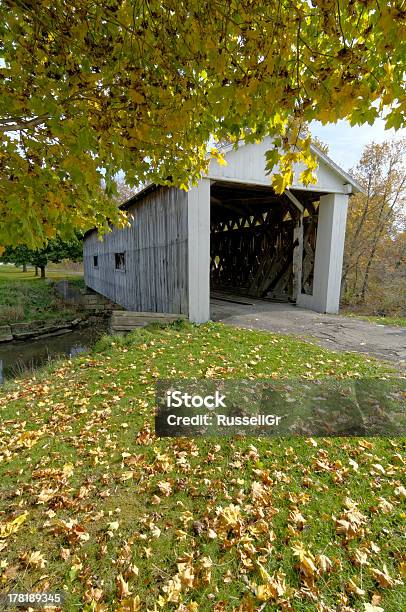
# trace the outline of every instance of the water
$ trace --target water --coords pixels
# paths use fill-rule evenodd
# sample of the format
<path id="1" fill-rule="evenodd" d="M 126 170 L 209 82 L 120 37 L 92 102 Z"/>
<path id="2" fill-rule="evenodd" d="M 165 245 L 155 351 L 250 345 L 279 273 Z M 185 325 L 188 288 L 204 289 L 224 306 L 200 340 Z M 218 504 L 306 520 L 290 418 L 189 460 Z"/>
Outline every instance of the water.
<path id="1" fill-rule="evenodd" d="M 99 327 L 91 326 L 72 331 L 62 334 L 38 339 L 0 343 L 0 384 L 6 380 L 17 378 L 28 371 L 32 371 L 56 358 L 63 356 L 67 356 L 71 357 L 86 351 L 92 347 L 105 330 Z"/>

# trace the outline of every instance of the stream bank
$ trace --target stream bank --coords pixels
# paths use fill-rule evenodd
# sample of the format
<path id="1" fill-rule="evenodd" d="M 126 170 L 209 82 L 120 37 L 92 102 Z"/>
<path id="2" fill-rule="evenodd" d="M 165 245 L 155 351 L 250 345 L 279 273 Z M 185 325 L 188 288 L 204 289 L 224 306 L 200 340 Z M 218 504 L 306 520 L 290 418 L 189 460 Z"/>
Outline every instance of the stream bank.
<path id="1" fill-rule="evenodd" d="M 59 358 L 64 355 L 71 356 L 87 350 L 92 347 L 99 337 L 108 331 L 111 312 L 121 308 L 103 296 L 87 288 L 81 288 L 67 281 L 58 281 L 53 288 L 62 303 L 74 308 L 71 317 L 64 316 L 59 318 L 18 322 L 12 322 L 0 325 L 0 383 L 7 379 L 19 377 L 28 371 L 32 371 L 55 358 Z"/>
<path id="2" fill-rule="evenodd" d="M 107 325 L 104 326 L 102 320 L 95 324 L 91 324 L 62 332 L 57 335 L 51 335 L 20 341 L 14 341 L 0 344 L 0 384 L 7 380 L 14 379 L 32 372 L 53 360 L 65 356 L 71 357 L 75 355 L 89 350 L 103 334 L 107 332 Z"/>

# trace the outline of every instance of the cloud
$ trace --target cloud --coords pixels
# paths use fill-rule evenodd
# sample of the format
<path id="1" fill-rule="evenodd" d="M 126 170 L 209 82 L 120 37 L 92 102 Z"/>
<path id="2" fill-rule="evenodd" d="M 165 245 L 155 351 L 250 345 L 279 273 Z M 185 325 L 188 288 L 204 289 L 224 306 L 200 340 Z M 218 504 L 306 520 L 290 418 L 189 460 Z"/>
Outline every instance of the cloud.
<path id="1" fill-rule="evenodd" d="M 334 124 L 323 125 L 318 121 L 310 123 L 310 129 L 313 136 L 316 136 L 329 147 L 329 156 L 346 171 L 355 166 L 361 157 L 364 147 L 372 142 L 381 142 L 406 136 L 406 129 L 401 129 L 396 131 L 393 129 L 385 130 L 385 121 L 381 119 L 377 119 L 372 126 L 367 124 L 353 127 L 345 120 L 341 120 Z"/>

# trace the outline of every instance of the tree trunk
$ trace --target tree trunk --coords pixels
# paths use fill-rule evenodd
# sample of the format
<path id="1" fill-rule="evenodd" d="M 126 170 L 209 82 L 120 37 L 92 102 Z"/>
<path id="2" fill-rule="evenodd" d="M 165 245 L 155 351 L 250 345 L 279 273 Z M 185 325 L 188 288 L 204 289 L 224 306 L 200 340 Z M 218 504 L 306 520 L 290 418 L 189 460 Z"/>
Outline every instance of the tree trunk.
<path id="1" fill-rule="evenodd" d="M 35 276 L 38 276 L 38 266 L 35 266 Z"/>
<path id="2" fill-rule="evenodd" d="M 376 253 L 380 239 L 383 233 L 382 229 L 378 231 L 374 240 L 369 258 L 366 267 L 364 277 L 360 294 L 360 298 L 361 302 L 365 301 L 366 294 L 368 286 L 369 275 L 372 263 L 373 263 Z"/>
<path id="3" fill-rule="evenodd" d="M 367 218 L 370 204 L 371 194 L 372 174 L 368 174 L 368 181 L 367 196 L 363 208 L 362 214 L 358 224 L 352 237 L 351 242 L 346 249 L 342 274 L 342 282 L 344 283 L 351 268 L 354 264 L 352 263 L 353 257 L 357 248 L 359 244 L 359 237 L 364 226 L 365 221 Z"/>
<path id="4" fill-rule="evenodd" d="M 41 276 L 41 278 L 45 278 L 45 266 L 40 266 Z"/>
<path id="5" fill-rule="evenodd" d="M 27 272 L 27 267 L 25 263 L 24 263 L 22 267 L 22 271 L 25 272 Z"/>
<path id="6" fill-rule="evenodd" d="M 374 238 L 372 246 L 371 251 L 367 264 L 361 290 L 360 296 L 361 302 L 364 302 L 367 290 L 370 270 L 377 251 L 380 240 L 385 231 L 391 212 L 393 209 L 394 204 L 390 207 L 388 212 L 384 215 L 385 206 L 387 202 L 387 197 L 385 192 L 385 196 L 381 205 L 377 222 L 377 227 Z"/>
<path id="7" fill-rule="evenodd" d="M 364 277 L 360 294 L 360 300 L 363 304 L 365 301 L 366 293 L 368 285 L 369 275 L 370 270 L 373 259 L 374 259 L 376 248 L 374 247 L 372 251 L 369 259 L 367 263 L 366 269 Z"/>

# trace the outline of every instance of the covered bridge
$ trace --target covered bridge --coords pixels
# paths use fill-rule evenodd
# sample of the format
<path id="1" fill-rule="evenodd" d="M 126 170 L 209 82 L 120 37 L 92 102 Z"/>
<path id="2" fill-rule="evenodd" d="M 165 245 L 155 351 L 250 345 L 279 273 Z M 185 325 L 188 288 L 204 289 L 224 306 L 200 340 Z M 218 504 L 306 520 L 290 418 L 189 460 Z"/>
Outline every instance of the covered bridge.
<path id="1" fill-rule="evenodd" d="M 198 185 L 186 192 L 179 189 L 152 185 L 145 188 L 123 205 L 130 215 L 130 226 L 124 229 L 114 229 L 100 241 L 95 229 L 87 233 L 84 240 L 84 265 L 86 285 L 131 311 L 184 314 L 193 322 L 201 323 L 210 319 L 210 291 L 295 302 L 299 306 L 326 313 L 338 313 L 348 199 L 351 193 L 360 191 L 359 185 L 315 146 L 312 151 L 318 156 L 317 184 L 305 187 L 299 183 L 300 165 L 295 166 L 293 186 L 282 195 L 275 195 L 266 172 L 265 152 L 272 147 L 272 139 L 266 138 L 259 144 L 241 144 L 237 150 L 231 146 L 223 150 L 227 165 L 221 167 L 216 160 L 211 160 L 207 176 L 202 177 Z"/>

